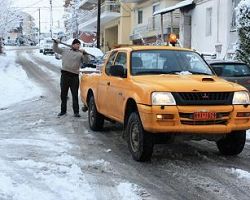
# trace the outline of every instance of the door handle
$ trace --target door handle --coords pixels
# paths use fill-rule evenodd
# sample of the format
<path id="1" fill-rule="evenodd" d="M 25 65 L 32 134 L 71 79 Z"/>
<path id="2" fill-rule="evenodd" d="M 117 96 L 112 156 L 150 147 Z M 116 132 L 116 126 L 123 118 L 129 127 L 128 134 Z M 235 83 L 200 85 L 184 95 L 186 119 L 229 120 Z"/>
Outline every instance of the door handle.
<path id="1" fill-rule="evenodd" d="M 110 86 L 110 82 L 107 82 L 107 85 Z"/>

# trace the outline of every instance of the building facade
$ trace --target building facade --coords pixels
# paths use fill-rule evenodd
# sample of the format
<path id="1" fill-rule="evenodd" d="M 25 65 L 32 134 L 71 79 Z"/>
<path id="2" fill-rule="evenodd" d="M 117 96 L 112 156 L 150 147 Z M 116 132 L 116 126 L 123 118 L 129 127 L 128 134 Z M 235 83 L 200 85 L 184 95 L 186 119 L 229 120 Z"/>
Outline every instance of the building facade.
<path id="1" fill-rule="evenodd" d="M 182 10 L 181 15 L 180 31 L 181 39 L 182 44 L 190 44 L 190 47 L 200 52 L 211 53 L 216 53 L 217 58 L 231 58 L 234 56 L 235 50 L 238 40 L 238 34 L 236 28 L 236 24 L 235 9 L 240 1 L 241 0 L 196 0 L 194 9 L 188 10 Z M 184 38 L 187 31 L 191 32 L 191 38 Z M 186 27 L 186 20 L 191 25 Z"/>
<path id="2" fill-rule="evenodd" d="M 180 16 L 178 10 L 174 12 L 172 16 L 168 13 L 163 16 L 163 29 L 161 29 L 161 19 L 160 15 L 152 15 L 157 11 L 169 6 L 171 6 L 181 1 L 179 0 L 152 0 L 136 1 L 132 6 L 131 18 L 131 22 L 132 30 L 130 36 L 130 40 L 135 44 L 156 44 L 160 42 L 166 38 L 171 32 L 178 34 L 179 32 L 179 22 Z M 130 0 L 127 1 L 132 2 L 132 0 L 128 1 Z"/>
<path id="3" fill-rule="evenodd" d="M 129 4 L 124 3 L 114 0 L 101 0 L 100 29 L 100 39 L 101 47 L 103 51 L 108 51 L 116 44 L 124 43 L 128 44 L 129 40 L 128 36 L 130 33 L 131 26 L 130 21 L 131 13 L 131 9 Z M 84 32 L 97 32 L 97 14 L 98 10 L 97 5 L 97 1 L 93 0 L 84 0 L 80 1 L 78 7 L 81 13 L 78 18 L 79 31 Z"/>

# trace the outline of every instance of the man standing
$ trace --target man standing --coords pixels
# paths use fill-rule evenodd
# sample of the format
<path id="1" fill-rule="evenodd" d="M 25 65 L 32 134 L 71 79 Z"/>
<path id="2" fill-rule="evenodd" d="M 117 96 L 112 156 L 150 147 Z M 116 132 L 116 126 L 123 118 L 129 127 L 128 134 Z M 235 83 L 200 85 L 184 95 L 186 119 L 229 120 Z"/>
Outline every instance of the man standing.
<path id="1" fill-rule="evenodd" d="M 79 50 L 81 42 L 77 39 L 73 39 L 72 45 L 70 49 L 63 49 L 58 47 L 59 40 L 54 40 L 53 49 L 55 52 L 62 55 L 62 60 L 61 77 L 60 81 L 61 93 L 61 111 L 58 115 L 58 117 L 65 115 L 67 111 L 67 99 L 68 93 L 69 87 L 72 93 L 73 105 L 74 117 L 80 117 L 79 112 L 78 94 L 79 84 L 79 70 L 82 62 L 87 64 L 88 60 L 87 52 Z"/>

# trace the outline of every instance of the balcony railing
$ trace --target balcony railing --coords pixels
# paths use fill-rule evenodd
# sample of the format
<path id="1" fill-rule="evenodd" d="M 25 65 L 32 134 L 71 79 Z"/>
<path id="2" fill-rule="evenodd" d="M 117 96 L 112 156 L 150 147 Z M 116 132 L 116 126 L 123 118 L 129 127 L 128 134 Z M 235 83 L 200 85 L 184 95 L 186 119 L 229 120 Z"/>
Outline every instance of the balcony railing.
<path id="1" fill-rule="evenodd" d="M 145 36 L 146 33 L 153 31 L 158 33 L 159 35 L 161 32 L 161 19 L 160 15 L 155 15 L 157 16 L 150 17 L 148 18 L 148 22 L 144 25 L 139 25 L 135 27 L 134 26 L 133 33 L 130 37 L 135 39 L 136 38 Z M 164 34 L 169 32 L 169 31 L 171 27 L 171 18 L 170 14 L 165 14 L 163 20 L 163 30 Z M 174 13 L 173 16 L 173 28 L 178 28 L 179 26 L 179 20 L 180 16 L 179 13 Z"/>
<path id="2" fill-rule="evenodd" d="M 101 14 L 116 13 L 120 13 L 120 3 L 118 3 L 111 1 L 105 1 L 101 6 Z M 96 9 L 95 7 L 94 9 L 90 11 L 86 11 L 83 15 L 82 14 L 79 20 L 79 24 L 84 23 L 91 19 L 96 18 L 98 11 L 97 7 Z"/>

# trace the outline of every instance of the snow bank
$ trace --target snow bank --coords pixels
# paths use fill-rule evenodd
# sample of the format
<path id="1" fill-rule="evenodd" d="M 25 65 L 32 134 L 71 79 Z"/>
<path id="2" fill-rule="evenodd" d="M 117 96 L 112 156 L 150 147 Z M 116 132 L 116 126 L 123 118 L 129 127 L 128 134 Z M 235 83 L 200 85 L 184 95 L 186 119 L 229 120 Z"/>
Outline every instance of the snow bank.
<path id="1" fill-rule="evenodd" d="M 231 169 L 226 170 L 230 173 L 235 175 L 239 178 L 241 178 L 246 179 L 250 181 L 250 172 L 240 169 L 233 168 Z"/>
<path id="2" fill-rule="evenodd" d="M 16 57 L 14 52 L 10 51 L 8 51 L 6 56 L 4 56 L 0 55 L 1 60 L 0 69 L 0 79 L 1 91 L 0 108 L 6 107 L 12 104 L 20 102 L 24 100 L 30 99 L 36 96 L 40 96 L 42 94 L 42 90 L 33 83 L 28 79 L 27 75 L 20 65 L 15 64 L 15 59 Z"/>

